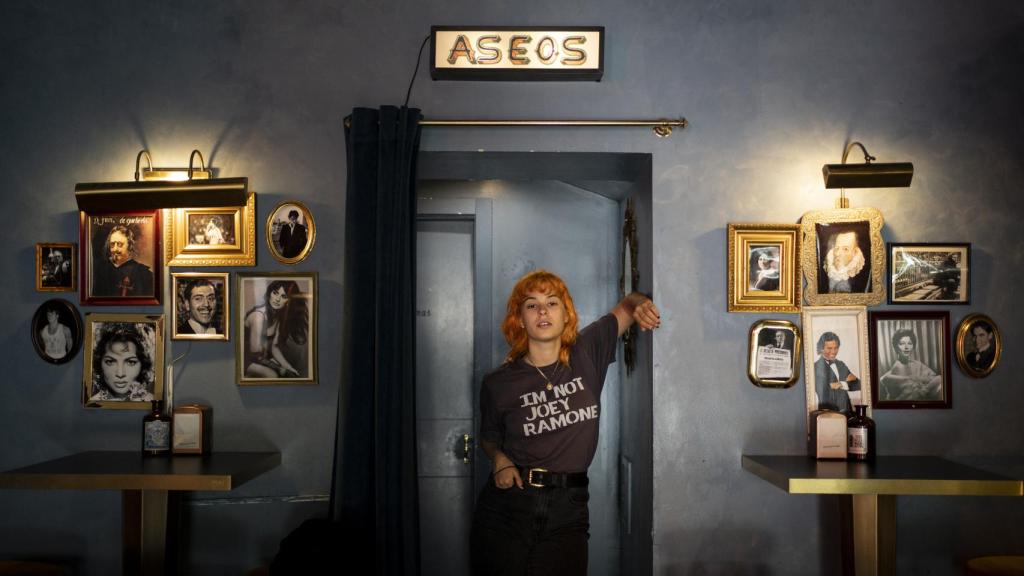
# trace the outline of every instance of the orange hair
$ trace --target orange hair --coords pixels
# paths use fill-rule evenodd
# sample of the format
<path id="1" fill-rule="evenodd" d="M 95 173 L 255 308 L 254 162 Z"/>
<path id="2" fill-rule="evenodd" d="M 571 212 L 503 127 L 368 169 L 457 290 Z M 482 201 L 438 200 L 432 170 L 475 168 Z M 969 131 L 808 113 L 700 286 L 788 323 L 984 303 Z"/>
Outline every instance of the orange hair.
<path id="1" fill-rule="evenodd" d="M 508 299 L 506 317 L 502 324 L 502 332 L 511 348 L 506 357 L 507 363 L 525 355 L 528 350 L 528 335 L 521 322 L 522 307 L 530 292 L 539 292 L 558 297 L 563 303 L 565 314 L 565 325 L 561 338 L 561 346 L 559 354 L 559 361 L 567 366 L 569 365 L 569 353 L 577 337 L 578 318 L 572 298 L 564 281 L 554 274 L 540 268 L 525 275 L 518 280 Z"/>

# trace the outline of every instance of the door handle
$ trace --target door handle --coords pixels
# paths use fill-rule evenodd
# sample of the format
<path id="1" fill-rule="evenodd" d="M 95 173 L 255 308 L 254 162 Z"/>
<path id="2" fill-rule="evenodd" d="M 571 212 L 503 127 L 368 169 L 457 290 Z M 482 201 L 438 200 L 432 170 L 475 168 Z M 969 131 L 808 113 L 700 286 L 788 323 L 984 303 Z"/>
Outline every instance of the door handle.
<path id="1" fill-rule="evenodd" d="M 469 434 L 463 434 L 463 463 L 468 465 L 472 462 L 471 453 L 472 455 L 471 449 L 473 441 L 473 437 Z"/>

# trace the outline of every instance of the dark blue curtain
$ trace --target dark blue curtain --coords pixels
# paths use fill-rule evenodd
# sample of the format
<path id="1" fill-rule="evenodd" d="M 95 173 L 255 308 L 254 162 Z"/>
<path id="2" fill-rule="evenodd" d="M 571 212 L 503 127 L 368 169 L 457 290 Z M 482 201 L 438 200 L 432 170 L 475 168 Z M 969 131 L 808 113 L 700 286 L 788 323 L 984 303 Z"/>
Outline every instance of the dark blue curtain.
<path id="1" fill-rule="evenodd" d="M 416 109 L 384 107 L 377 109 L 355 108 L 346 129 L 348 175 L 346 201 L 342 371 L 331 503 L 332 519 L 373 538 L 377 575 L 417 575 L 419 568 L 417 460 L 416 449 L 414 336 L 416 173 L 421 113 Z"/>

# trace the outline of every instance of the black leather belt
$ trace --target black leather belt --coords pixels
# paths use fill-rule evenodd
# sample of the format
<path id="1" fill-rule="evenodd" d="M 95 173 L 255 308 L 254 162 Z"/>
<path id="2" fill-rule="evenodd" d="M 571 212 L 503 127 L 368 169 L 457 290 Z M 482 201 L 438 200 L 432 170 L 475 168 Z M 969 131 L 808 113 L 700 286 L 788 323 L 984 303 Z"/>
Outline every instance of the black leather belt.
<path id="1" fill-rule="evenodd" d="M 552 472 L 542 468 L 528 468 L 518 467 L 522 479 L 526 485 L 536 488 L 559 487 L 579 487 L 588 486 L 589 480 L 586 472 L 568 473 L 562 473 Z"/>

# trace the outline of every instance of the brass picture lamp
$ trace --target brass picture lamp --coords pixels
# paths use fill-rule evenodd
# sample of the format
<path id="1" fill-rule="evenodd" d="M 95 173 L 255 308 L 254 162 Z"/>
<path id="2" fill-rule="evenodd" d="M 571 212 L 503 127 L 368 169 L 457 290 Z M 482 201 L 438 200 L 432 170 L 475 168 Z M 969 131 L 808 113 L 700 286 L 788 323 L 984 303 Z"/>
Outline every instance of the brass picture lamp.
<path id="1" fill-rule="evenodd" d="M 909 162 L 891 163 L 873 163 L 876 158 L 870 155 L 862 143 L 855 141 L 848 144 L 844 152 L 841 164 L 825 164 L 822 170 L 826 189 L 841 189 L 841 195 L 836 205 L 841 208 L 849 208 L 849 202 L 845 195 L 844 188 L 872 188 L 909 187 L 913 176 L 913 164 Z M 854 146 L 858 146 L 863 151 L 865 162 L 861 164 L 846 164 L 848 156 Z"/>

